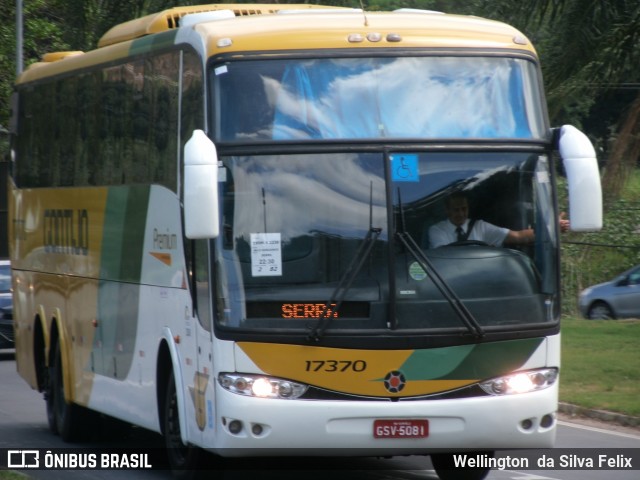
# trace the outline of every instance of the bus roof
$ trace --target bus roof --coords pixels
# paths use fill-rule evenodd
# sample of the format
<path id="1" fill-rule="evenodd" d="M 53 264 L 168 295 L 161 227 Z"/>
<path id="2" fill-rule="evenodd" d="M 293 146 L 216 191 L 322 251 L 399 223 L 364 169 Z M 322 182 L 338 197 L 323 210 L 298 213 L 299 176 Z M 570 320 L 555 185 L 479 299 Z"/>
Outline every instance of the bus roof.
<path id="1" fill-rule="evenodd" d="M 262 17 L 246 17 L 232 21 L 209 22 L 197 25 L 196 29 L 208 40 L 209 56 L 228 51 L 238 51 L 351 48 L 388 48 L 392 47 L 417 48 L 441 48 L 516 49 L 535 54 L 535 50 L 526 37 L 514 28 L 503 23 L 469 16 L 430 13 L 401 12 L 339 12 L 333 13 L 324 11 L 320 14 L 313 13 L 289 15 L 278 14 L 269 19 Z"/>
<path id="2" fill-rule="evenodd" d="M 308 4 L 289 4 L 285 5 L 269 4 L 214 4 L 194 6 L 177 7 L 126 22 L 115 26 L 105 33 L 98 43 L 98 48 L 123 41 L 137 38 L 147 35 L 177 28 L 180 26 L 180 21 L 187 15 L 200 14 L 210 12 L 220 12 L 227 11 L 232 12 L 234 17 L 274 14 L 284 10 L 290 10 L 301 11 L 315 9 L 327 10 L 332 9 L 344 9 L 344 7 L 332 7 Z"/>
<path id="3" fill-rule="evenodd" d="M 365 48 L 419 48 L 516 50 L 535 55 L 534 47 L 524 35 L 514 28 L 503 23 L 471 16 L 452 15 L 422 10 L 403 9 L 392 12 L 364 12 L 358 9 L 304 4 L 297 5 L 253 4 L 216 4 L 212 5 L 173 8 L 115 26 L 102 37 L 96 50 L 88 52 L 60 52 L 44 55 L 43 61 L 31 65 L 18 80 L 19 84 L 112 61 L 130 55 L 131 51 L 140 51 L 140 44 L 144 44 L 145 49 L 154 48 L 153 35 L 179 30 L 181 23 L 186 23 L 203 38 L 209 56 L 232 52 L 285 51 L 315 49 Z M 227 13 L 214 19 L 207 12 Z"/>

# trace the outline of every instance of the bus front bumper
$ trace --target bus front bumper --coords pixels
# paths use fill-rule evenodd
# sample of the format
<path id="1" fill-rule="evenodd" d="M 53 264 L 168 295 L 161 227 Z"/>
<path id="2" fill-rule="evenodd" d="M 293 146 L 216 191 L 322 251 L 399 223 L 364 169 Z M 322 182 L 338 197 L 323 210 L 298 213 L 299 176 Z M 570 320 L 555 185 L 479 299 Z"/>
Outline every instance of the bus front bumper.
<path id="1" fill-rule="evenodd" d="M 466 398 L 450 400 L 428 400 L 393 402 L 383 401 L 312 401 L 264 399 L 240 396 L 223 390 L 218 390 L 215 442 L 209 449 L 223 456 L 266 455 L 314 455 L 324 456 L 347 455 L 369 455 L 380 456 L 425 453 L 444 449 L 450 451 L 469 449 L 493 450 L 521 448 L 546 448 L 554 446 L 556 431 L 556 417 L 558 388 L 557 383 L 547 389 L 525 394 Z M 418 429 L 417 425 L 427 426 L 426 431 Z"/>

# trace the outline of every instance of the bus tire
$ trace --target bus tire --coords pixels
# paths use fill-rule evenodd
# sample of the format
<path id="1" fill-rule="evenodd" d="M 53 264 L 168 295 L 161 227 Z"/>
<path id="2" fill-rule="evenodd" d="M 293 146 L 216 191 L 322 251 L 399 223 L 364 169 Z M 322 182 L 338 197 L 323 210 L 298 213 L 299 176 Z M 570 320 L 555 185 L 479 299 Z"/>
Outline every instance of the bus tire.
<path id="1" fill-rule="evenodd" d="M 53 387 L 54 369 L 53 362 L 50 362 L 49 366 L 43 368 L 43 382 L 44 396 L 46 407 L 47 418 L 50 431 L 57 436 L 59 433 L 56 419 L 54 403 L 54 398 L 55 392 Z"/>
<path id="2" fill-rule="evenodd" d="M 486 478 L 491 471 L 491 467 L 481 468 L 460 468 L 455 466 L 453 453 L 442 453 L 440 454 L 431 454 L 431 460 L 434 468 L 440 480 L 482 480 Z M 489 457 L 493 458 L 495 452 L 470 452 L 466 454 L 472 456 L 477 453 L 481 453 Z"/>
<path id="3" fill-rule="evenodd" d="M 174 375 L 170 369 L 167 384 L 163 416 L 163 427 L 165 446 L 170 467 L 171 467 L 174 477 L 184 479 L 194 478 L 196 476 L 198 467 L 200 462 L 201 450 L 196 447 L 185 445 L 182 441 L 176 387 Z"/>
<path id="4" fill-rule="evenodd" d="M 132 424 L 128 422 L 106 415 L 102 415 L 100 419 L 100 427 L 101 437 L 110 440 L 122 440 L 128 438 L 132 432 Z"/>
<path id="5" fill-rule="evenodd" d="M 54 424 L 55 430 L 65 442 L 75 442 L 88 439 L 91 429 L 93 416 L 90 411 L 78 405 L 66 401 L 64 396 L 63 371 L 60 346 L 56 341 L 53 357 L 53 364 L 50 370 L 50 381 L 51 387 L 47 402 L 47 409 L 49 422 Z"/>

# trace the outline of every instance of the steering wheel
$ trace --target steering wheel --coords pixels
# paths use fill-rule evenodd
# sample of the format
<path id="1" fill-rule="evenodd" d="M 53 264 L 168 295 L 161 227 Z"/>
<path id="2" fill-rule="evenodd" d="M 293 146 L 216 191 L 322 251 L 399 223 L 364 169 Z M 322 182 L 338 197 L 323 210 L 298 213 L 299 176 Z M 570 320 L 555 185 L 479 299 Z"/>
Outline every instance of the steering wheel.
<path id="1" fill-rule="evenodd" d="M 458 241 L 450 243 L 449 246 L 489 246 L 489 244 L 483 241 L 477 240 L 461 240 L 463 241 Z"/>

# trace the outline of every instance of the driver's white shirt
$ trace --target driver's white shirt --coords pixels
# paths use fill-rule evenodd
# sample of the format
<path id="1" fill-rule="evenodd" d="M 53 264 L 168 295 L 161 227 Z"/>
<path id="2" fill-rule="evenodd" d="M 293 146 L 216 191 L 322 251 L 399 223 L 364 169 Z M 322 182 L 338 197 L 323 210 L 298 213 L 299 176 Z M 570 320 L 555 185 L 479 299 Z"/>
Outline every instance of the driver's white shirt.
<path id="1" fill-rule="evenodd" d="M 467 240 L 472 240 L 481 241 L 493 246 L 501 246 L 507 235 L 510 229 L 496 226 L 482 220 L 476 220 Z M 447 219 L 433 225 L 429 230 L 429 248 L 435 248 L 453 243 L 457 241 L 456 226 Z M 463 230 L 466 234 L 470 220 L 468 218 L 462 226 Z"/>

